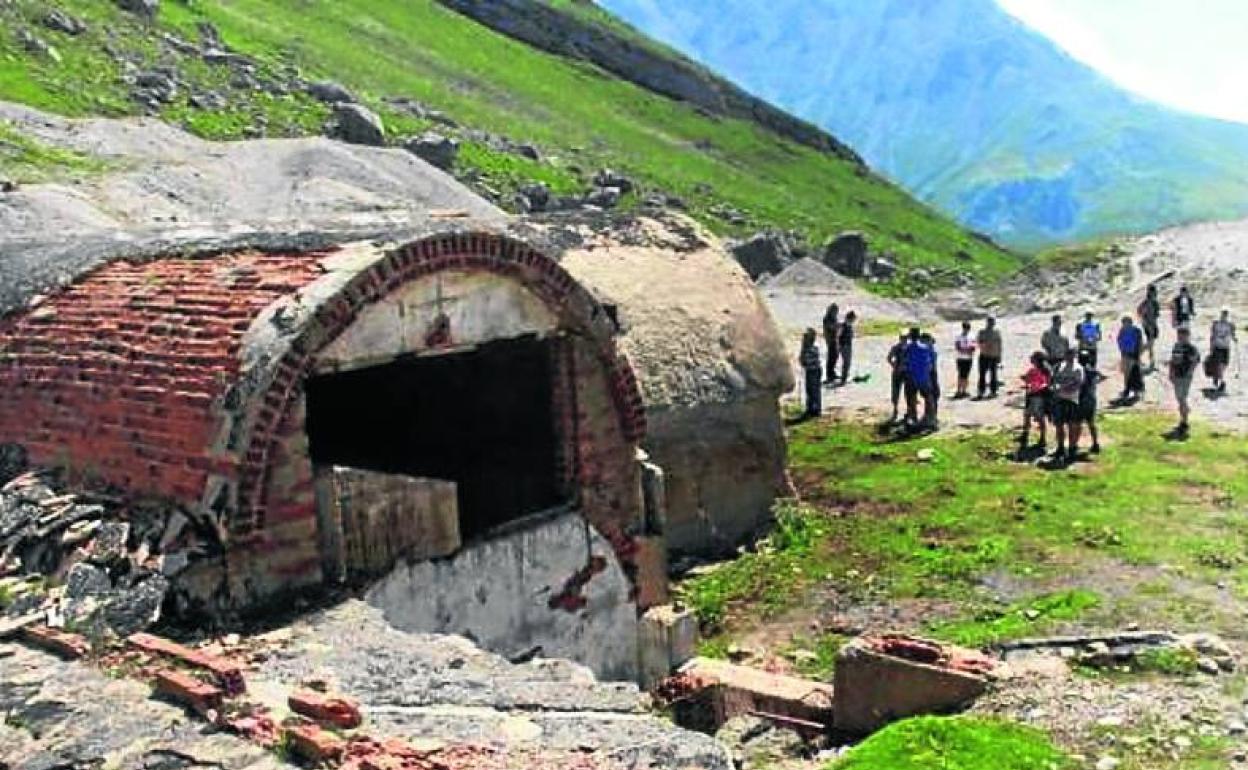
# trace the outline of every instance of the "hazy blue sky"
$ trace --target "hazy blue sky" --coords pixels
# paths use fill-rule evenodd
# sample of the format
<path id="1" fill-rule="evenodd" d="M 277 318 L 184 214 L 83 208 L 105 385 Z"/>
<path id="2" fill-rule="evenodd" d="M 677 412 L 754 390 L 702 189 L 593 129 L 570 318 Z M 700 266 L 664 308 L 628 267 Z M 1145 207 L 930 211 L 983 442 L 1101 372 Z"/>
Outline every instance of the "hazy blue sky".
<path id="1" fill-rule="evenodd" d="M 1007 11 L 1050 38 L 1074 56 L 1130 90 L 1169 105 L 1212 116 L 1248 123 L 1248 0 L 996 0 Z"/>

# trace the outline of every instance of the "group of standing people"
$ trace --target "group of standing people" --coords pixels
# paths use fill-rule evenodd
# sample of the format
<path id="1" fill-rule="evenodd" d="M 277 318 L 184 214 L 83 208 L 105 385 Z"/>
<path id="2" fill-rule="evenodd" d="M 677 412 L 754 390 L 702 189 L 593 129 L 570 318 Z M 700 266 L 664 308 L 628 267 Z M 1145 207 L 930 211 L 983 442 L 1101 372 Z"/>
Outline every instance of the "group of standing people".
<path id="1" fill-rule="evenodd" d="M 806 399 L 806 417 L 818 416 L 822 411 L 822 388 L 824 384 L 835 385 L 846 385 L 851 371 L 857 314 L 851 309 L 841 319 L 839 307 L 835 302 L 828 306 L 822 321 L 822 328 L 827 354 L 825 365 L 817 343 L 818 335 L 815 329 L 809 328 L 804 332 L 799 359 L 799 364 L 803 370 Z"/>
<path id="2" fill-rule="evenodd" d="M 1100 348 L 1105 335 L 1095 315 L 1088 311 L 1074 329 L 1073 339 L 1064 332 L 1062 316 L 1054 315 L 1021 378 L 1024 390 L 1024 422 L 1019 449 L 1028 449 L 1032 425 L 1039 430 L 1037 448 L 1046 449 L 1048 422 L 1054 425 L 1057 444 L 1055 460 L 1068 463 L 1078 456 L 1080 442 L 1086 427 L 1092 454 L 1101 451 L 1097 426 L 1097 386 L 1107 378 L 1100 372 Z M 1209 355 L 1203 358 L 1192 337 L 1197 304 L 1185 285 L 1170 303 L 1171 321 L 1177 337 L 1166 366 L 1178 405 L 1179 423 L 1174 432 L 1183 437 L 1189 432 L 1190 394 L 1195 374 L 1203 366 L 1215 396 L 1226 391 L 1226 375 L 1238 335 L 1227 308 L 1210 324 Z M 903 423 L 907 429 L 936 429 L 941 394 L 937 345 L 932 335 L 916 327 L 902 334 L 886 355 L 891 377 L 892 423 L 898 423 L 902 396 L 906 399 Z M 1134 316 L 1123 315 L 1116 337 L 1124 385 L 1115 405 L 1129 405 L 1138 401 L 1145 392 L 1145 355 L 1151 372 L 1157 369 L 1155 347 L 1161 333 L 1162 306 L 1156 285 L 1150 285 Z M 1002 385 L 999 376 L 1004 352 L 1002 334 L 991 316 L 976 333 L 966 320 L 953 344 L 957 373 L 955 400 L 970 398 L 972 372 L 979 368 L 975 399 L 996 397 Z M 826 383 L 847 383 L 852 360 L 856 313 L 850 312 L 841 320 L 837 304 L 831 304 L 823 317 L 823 336 L 827 346 Z M 807 417 L 820 414 L 825 371 L 818 350 L 816 330 L 806 329 L 799 361 L 805 373 Z"/>

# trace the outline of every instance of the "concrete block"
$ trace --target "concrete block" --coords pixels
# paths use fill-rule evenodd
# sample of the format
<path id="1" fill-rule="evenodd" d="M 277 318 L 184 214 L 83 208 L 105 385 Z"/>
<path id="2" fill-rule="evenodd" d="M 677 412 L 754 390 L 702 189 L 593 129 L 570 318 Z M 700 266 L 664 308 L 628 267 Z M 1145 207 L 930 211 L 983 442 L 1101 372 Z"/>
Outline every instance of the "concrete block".
<path id="1" fill-rule="evenodd" d="M 641 686 L 648 690 L 694 657 L 698 638 L 698 623 L 693 611 L 678 609 L 668 604 L 651 608 L 642 615 L 639 628 L 639 655 L 641 667 Z"/>
<path id="2" fill-rule="evenodd" d="M 961 709 L 986 691 L 996 663 L 978 652 L 905 636 L 861 637 L 842 648 L 837 659 L 834 680 L 835 694 L 835 727 L 837 732 L 849 735 L 866 735 L 897 719 L 923 714 L 948 713 Z"/>
<path id="3" fill-rule="evenodd" d="M 346 571 L 355 575 L 376 576 L 384 574 L 402 559 L 421 561 L 451 555 L 461 548 L 457 491 L 455 482 L 382 473 L 336 466 L 332 472 L 335 503 L 341 523 Z"/>
<path id="4" fill-rule="evenodd" d="M 763 715 L 784 718 L 807 723 L 815 723 L 831 726 L 833 719 L 833 687 L 823 683 L 775 674 L 718 660 L 703 658 L 694 658 L 681 669 L 681 673 L 697 681 L 712 685 L 712 703 L 717 727 L 737 716 Z"/>

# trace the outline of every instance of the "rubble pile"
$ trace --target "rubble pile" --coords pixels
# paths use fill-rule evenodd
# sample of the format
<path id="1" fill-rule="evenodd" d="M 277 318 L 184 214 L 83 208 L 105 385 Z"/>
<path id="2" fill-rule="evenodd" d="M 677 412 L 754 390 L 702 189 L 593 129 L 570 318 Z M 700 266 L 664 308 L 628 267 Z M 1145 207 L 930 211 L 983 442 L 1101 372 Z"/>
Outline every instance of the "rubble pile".
<path id="1" fill-rule="evenodd" d="M 50 628 L 73 630 L 97 641 L 110 635 L 125 637 L 155 624 L 170 599 L 171 582 L 200 559 L 214 552 L 188 515 L 164 506 L 130 503 L 102 493 L 68 492 L 58 472 L 28 470 L 21 447 L 2 445 L 0 455 L 0 613 L 11 618 L 36 618 Z"/>

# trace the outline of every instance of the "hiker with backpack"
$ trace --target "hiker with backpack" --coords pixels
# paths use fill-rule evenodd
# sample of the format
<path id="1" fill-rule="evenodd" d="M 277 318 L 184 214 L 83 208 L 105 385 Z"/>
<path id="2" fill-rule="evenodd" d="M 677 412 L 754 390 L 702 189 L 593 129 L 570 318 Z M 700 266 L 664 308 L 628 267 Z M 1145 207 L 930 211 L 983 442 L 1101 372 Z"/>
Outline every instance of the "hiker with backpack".
<path id="1" fill-rule="evenodd" d="M 1186 437 L 1189 432 L 1189 421 L 1190 411 L 1189 398 L 1193 377 L 1201 361 L 1200 350 L 1191 342 L 1192 336 L 1191 329 L 1185 325 L 1178 329 L 1178 340 L 1173 347 L 1169 363 L 1169 376 L 1174 390 L 1179 412 L 1180 421 L 1174 432 L 1177 436 Z"/>
<path id="2" fill-rule="evenodd" d="M 1121 366 L 1124 379 L 1124 386 L 1117 402 L 1124 405 L 1136 401 L 1143 396 L 1145 388 L 1141 363 L 1141 358 L 1144 347 L 1144 334 L 1129 316 L 1123 316 L 1117 338 L 1117 342 L 1121 358 Z"/>
<path id="3" fill-rule="evenodd" d="M 1024 420 L 1020 444 L 1020 453 L 1028 448 L 1031 424 L 1035 421 L 1039 430 L 1039 441 L 1035 446 L 1042 450 L 1046 447 L 1047 419 L 1049 409 L 1048 402 L 1051 377 L 1044 351 L 1037 351 L 1030 357 L 1030 366 L 1022 376 L 1025 391 L 1024 410 Z"/>
<path id="4" fill-rule="evenodd" d="M 1093 369 L 1095 368 L 1098 360 L 1098 350 L 1102 337 L 1102 331 L 1100 323 L 1096 321 L 1093 312 L 1087 312 L 1083 321 L 1076 326 L 1076 338 L 1080 358 L 1086 358 L 1092 362 Z"/>
<path id="5" fill-rule="evenodd" d="M 1155 351 L 1155 343 L 1159 336 L 1159 321 L 1161 313 L 1161 306 L 1158 296 L 1158 291 L 1155 285 L 1150 284 L 1147 289 L 1145 298 L 1137 307 L 1137 312 L 1145 339 L 1145 348 L 1149 356 L 1149 370 L 1156 370 Z"/>
<path id="6" fill-rule="evenodd" d="M 1002 336 L 1000 331 L 996 326 L 996 319 L 990 316 L 986 320 L 984 328 L 979 331 L 976 340 L 979 352 L 977 398 L 983 399 L 986 392 L 991 392 L 992 397 L 996 397 L 1000 388 L 998 372 L 1002 360 L 1003 348 Z"/>
<path id="7" fill-rule="evenodd" d="M 961 326 L 961 333 L 955 340 L 955 348 L 957 372 L 957 385 L 955 394 L 953 398 L 957 400 L 969 398 L 969 380 L 974 361 L 977 348 L 977 344 L 971 333 L 971 325 L 970 321 L 964 321 Z"/>
<path id="8" fill-rule="evenodd" d="M 1053 406 L 1052 412 L 1057 440 L 1055 460 L 1067 463 L 1074 462 L 1077 457 L 1077 447 L 1080 436 L 1081 421 L 1079 411 L 1079 402 L 1086 373 L 1083 367 L 1078 363 L 1076 350 L 1072 348 L 1067 350 L 1064 358 L 1052 375 Z"/>
<path id="9" fill-rule="evenodd" d="M 820 354 L 817 344 L 817 332 L 812 328 L 808 328 L 803 335 L 799 357 L 799 364 L 804 374 L 806 405 L 804 416 L 809 419 L 820 416 L 822 412 L 822 378 L 823 372 Z"/>
<path id="10" fill-rule="evenodd" d="M 1079 363 L 1084 367 L 1085 375 L 1079 396 L 1078 409 L 1078 417 L 1080 422 L 1087 427 L 1091 440 L 1090 453 L 1095 455 L 1100 453 L 1099 434 L 1096 418 L 1098 404 L 1097 393 L 1097 387 L 1102 378 L 1096 368 L 1096 362 L 1085 356 L 1081 356 Z M 1077 438 L 1073 449 L 1077 451 Z"/>
<path id="11" fill-rule="evenodd" d="M 1226 392 L 1226 371 L 1229 366 L 1232 348 L 1237 342 L 1237 333 L 1236 326 L 1231 322 L 1229 309 L 1223 308 L 1218 319 L 1213 322 L 1210 332 L 1209 374 L 1217 394 L 1222 394 Z"/>

